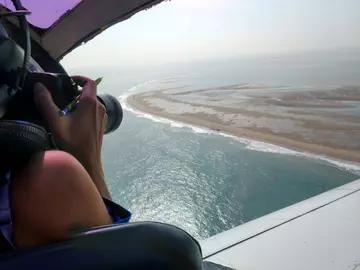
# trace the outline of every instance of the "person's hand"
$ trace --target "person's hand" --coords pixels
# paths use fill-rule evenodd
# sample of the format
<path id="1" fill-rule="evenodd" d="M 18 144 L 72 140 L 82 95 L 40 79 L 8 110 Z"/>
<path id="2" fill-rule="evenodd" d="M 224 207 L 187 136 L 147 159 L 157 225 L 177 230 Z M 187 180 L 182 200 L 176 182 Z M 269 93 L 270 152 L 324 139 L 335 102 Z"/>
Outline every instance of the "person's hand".
<path id="1" fill-rule="evenodd" d="M 104 130 L 107 118 L 106 109 L 97 99 L 96 94 L 96 85 L 94 81 L 88 78 L 74 75 L 73 79 L 75 83 L 83 87 L 81 92 L 81 96 L 79 102 L 75 111 L 67 114 L 66 116 L 59 116 L 60 109 L 55 105 L 49 92 L 44 85 L 39 83 L 35 85 L 34 94 L 35 103 L 42 117 L 46 122 L 53 137 L 56 145 L 59 149 L 69 153 L 79 160 L 91 176 L 98 187 L 98 181 L 103 181 L 101 161 L 101 150 Z"/>

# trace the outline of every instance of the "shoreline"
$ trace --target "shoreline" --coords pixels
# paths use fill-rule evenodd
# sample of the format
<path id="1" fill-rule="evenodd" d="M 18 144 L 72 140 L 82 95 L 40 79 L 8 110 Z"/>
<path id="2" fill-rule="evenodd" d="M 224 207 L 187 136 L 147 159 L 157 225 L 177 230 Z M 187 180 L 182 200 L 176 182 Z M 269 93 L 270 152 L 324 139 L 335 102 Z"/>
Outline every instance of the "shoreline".
<path id="1" fill-rule="evenodd" d="M 296 140 L 296 134 L 294 134 L 294 139 L 275 134 L 271 134 L 260 128 L 244 128 L 234 127 L 218 121 L 210 121 L 213 119 L 208 119 L 203 115 L 196 117 L 196 114 L 170 114 L 159 108 L 148 105 L 144 99 L 143 94 L 137 94 L 127 97 L 125 100 L 129 106 L 139 111 L 164 118 L 173 121 L 177 121 L 182 123 L 205 128 L 217 132 L 222 132 L 241 139 L 248 139 L 271 144 L 300 152 L 305 152 L 351 162 L 360 162 L 360 152 L 358 151 L 331 147 L 323 145 Z"/>

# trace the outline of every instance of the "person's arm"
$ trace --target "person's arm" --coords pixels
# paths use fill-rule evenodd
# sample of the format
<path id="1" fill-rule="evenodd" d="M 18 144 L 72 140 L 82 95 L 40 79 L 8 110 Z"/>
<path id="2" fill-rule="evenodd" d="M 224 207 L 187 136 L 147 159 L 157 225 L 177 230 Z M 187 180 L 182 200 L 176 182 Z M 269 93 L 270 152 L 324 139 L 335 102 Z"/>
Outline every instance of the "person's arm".
<path id="1" fill-rule="evenodd" d="M 96 83 L 87 77 L 76 76 L 72 78 L 78 85 L 82 86 L 81 97 L 75 111 L 63 117 L 59 113 L 60 109 L 55 105 L 49 92 L 43 84 L 35 84 L 35 102 L 42 116 L 47 123 L 56 144 L 59 149 L 69 153 L 79 160 L 89 174 L 102 197 L 111 198 L 110 194 L 104 179 L 101 161 L 101 151 L 103 135 L 107 117 L 106 112 L 106 108 L 97 100 L 96 93 Z"/>
<path id="2" fill-rule="evenodd" d="M 111 195 L 106 184 L 104 179 L 104 175 L 101 163 L 100 161 L 100 164 L 96 165 L 87 165 L 84 163 L 82 163 L 84 167 L 87 171 L 95 184 L 101 196 L 106 198 L 111 199 Z"/>

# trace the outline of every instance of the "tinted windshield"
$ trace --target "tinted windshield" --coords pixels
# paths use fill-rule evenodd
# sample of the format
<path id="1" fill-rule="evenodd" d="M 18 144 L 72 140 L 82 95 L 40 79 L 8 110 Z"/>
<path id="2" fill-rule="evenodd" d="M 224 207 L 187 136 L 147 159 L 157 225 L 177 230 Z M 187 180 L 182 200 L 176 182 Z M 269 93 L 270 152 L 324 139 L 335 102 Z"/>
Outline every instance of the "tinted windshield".
<path id="1" fill-rule="evenodd" d="M 53 0 L 42 1 L 36 0 L 22 0 L 22 5 L 33 13 L 28 17 L 28 21 L 32 24 L 38 27 L 43 28 L 48 28 L 52 25 L 63 15 L 70 10 L 74 8 L 77 4 L 81 2 L 81 0 L 63 0 L 59 1 Z M 0 0 L 0 4 L 5 6 L 14 11 L 14 7 L 11 0 Z"/>

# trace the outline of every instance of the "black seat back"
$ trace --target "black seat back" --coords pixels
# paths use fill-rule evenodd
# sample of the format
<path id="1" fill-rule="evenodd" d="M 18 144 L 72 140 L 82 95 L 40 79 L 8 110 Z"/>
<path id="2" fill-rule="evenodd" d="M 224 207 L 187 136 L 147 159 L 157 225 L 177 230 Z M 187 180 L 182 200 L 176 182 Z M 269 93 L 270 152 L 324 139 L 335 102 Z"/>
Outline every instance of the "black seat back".
<path id="1" fill-rule="evenodd" d="M 135 270 L 156 269 L 160 270 L 171 269 L 184 269 L 193 270 L 202 269 L 202 256 L 201 249 L 197 241 L 184 231 L 176 227 L 160 223 L 148 222 L 128 224 L 97 228 L 84 232 L 79 234 L 70 241 L 54 245 L 22 250 L 0 255 L 0 269 L 104 269 L 118 269 Z"/>

